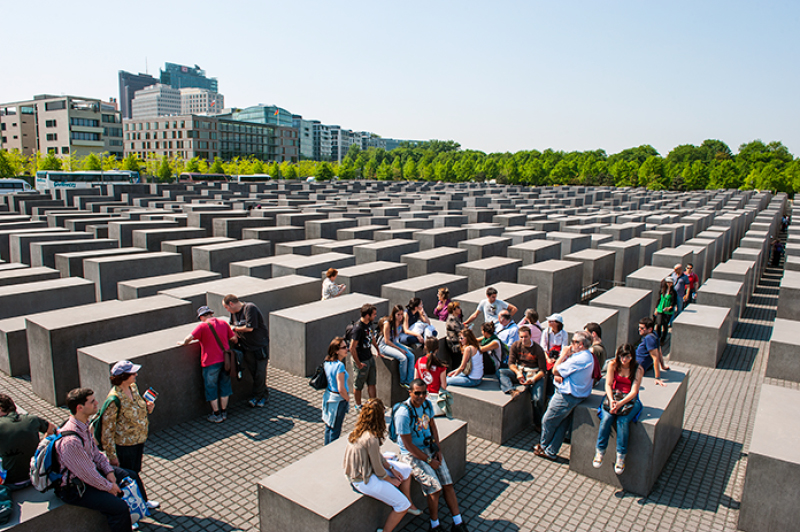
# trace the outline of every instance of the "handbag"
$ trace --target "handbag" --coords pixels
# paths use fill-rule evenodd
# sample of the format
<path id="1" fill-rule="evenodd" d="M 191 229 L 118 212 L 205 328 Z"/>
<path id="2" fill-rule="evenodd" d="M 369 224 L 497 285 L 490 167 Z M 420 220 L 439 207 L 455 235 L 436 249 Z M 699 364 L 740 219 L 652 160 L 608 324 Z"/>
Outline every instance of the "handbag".
<path id="1" fill-rule="evenodd" d="M 624 416 L 630 413 L 634 406 L 635 401 L 630 401 L 621 407 L 615 415 Z M 602 403 L 602 407 L 605 411 L 610 412 L 610 405 L 607 393 Z M 625 395 L 618 391 L 614 390 L 613 395 L 615 401 L 619 401 L 623 399 Z"/>
<path id="2" fill-rule="evenodd" d="M 462 372 L 463 375 L 468 376 L 471 374 L 473 365 L 472 362 L 472 357 L 470 357 L 466 363 L 466 364 L 463 371 Z M 463 357 L 463 353 L 462 351 L 462 355 Z"/>
<path id="3" fill-rule="evenodd" d="M 137 523 L 142 518 L 150 515 L 149 511 L 143 498 L 137 483 L 129 477 L 125 477 L 120 484 L 120 488 L 122 491 L 122 498 L 129 507 L 131 515 L 131 524 Z"/>
<path id="4" fill-rule="evenodd" d="M 233 370 L 236 366 L 236 359 L 235 355 L 231 349 L 225 349 L 224 346 L 213 325 L 209 323 L 209 327 L 219 346 L 223 350 L 224 364 L 224 371 L 227 373 L 232 374 Z"/>
<path id="5" fill-rule="evenodd" d="M 316 368 L 315 372 L 309 380 L 309 385 L 313 388 L 317 390 L 323 390 L 327 389 L 328 385 L 328 381 L 326 373 L 324 369 L 324 363 Z"/>

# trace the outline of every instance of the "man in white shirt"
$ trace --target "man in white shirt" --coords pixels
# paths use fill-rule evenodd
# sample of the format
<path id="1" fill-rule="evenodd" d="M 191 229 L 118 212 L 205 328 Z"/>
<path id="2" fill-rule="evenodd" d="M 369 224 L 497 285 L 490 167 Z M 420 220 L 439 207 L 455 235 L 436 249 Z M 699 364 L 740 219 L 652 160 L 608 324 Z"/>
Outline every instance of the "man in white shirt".
<path id="1" fill-rule="evenodd" d="M 500 311 L 509 310 L 511 317 L 519 310 L 514 305 L 499 299 L 497 290 L 490 286 L 486 291 L 487 298 L 480 301 L 477 308 L 474 313 L 462 323 L 466 326 L 473 322 L 482 311 L 484 315 L 484 322 L 498 322 Z"/>

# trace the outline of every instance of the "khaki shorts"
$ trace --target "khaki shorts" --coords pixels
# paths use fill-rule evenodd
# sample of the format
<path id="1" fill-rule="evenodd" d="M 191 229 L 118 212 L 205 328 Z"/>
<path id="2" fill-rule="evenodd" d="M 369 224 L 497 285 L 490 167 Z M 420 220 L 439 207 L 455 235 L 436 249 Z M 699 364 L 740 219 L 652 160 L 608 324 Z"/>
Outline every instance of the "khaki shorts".
<path id="1" fill-rule="evenodd" d="M 354 369 L 355 387 L 356 390 L 362 390 L 366 382 L 367 386 L 375 386 L 377 381 L 377 373 L 375 357 L 370 357 L 369 361 L 363 362 L 364 365 L 362 369 L 356 368 Z"/>

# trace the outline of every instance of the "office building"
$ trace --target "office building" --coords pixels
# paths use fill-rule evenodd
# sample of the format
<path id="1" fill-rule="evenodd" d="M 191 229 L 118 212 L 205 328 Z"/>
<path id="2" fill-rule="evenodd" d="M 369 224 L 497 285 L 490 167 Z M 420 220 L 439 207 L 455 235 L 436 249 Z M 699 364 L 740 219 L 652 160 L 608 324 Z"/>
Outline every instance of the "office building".
<path id="1" fill-rule="evenodd" d="M 139 73 L 139 75 L 124 71 L 119 71 L 118 75 L 119 81 L 119 101 L 121 113 L 123 118 L 132 118 L 132 113 L 131 104 L 136 92 L 140 90 L 158 83 L 158 79 L 148 74 Z"/>
<path id="2" fill-rule="evenodd" d="M 318 121 L 313 121 L 313 159 L 317 161 L 332 161 L 332 146 L 330 126 L 322 124 Z"/>
<path id="3" fill-rule="evenodd" d="M 32 100 L 9 103 L 0 103 L 0 149 L 10 150 L 17 149 L 24 155 L 51 153 L 61 156 L 73 155 L 79 157 L 83 157 L 91 153 L 99 154 L 105 152 L 117 157 L 122 157 L 123 151 L 122 118 L 116 102 L 104 102 L 98 99 L 72 96 L 37 95 Z"/>
<path id="4" fill-rule="evenodd" d="M 319 123 L 319 121 L 312 121 L 303 119 L 301 115 L 293 115 L 293 127 L 298 130 L 299 146 L 299 155 L 301 160 L 314 160 L 314 125 Z"/>
<path id="5" fill-rule="evenodd" d="M 269 106 L 262 104 L 242 109 L 236 109 L 232 114 L 232 118 L 235 120 L 254 123 L 258 123 L 278 126 L 293 127 L 293 115 L 288 110 L 274 106 Z"/>
<path id="6" fill-rule="evenodd" d="M 196 65 L 192 67 L 170 63 L 165 63 L 165 68 L 160 71 L 160 82 L 176 89 L 189 88 L 197 88 L 206 89 L 212 92 L 218 92 L 218 83 L 216 78 L 210 78 L 206 77 L 206 72 Z"/>
<path id="7" fill-rule="evenodd" d="M 180 114 L 186 115 L 195 114 L 218 114 L 223 112 L 224 108 L 224 95 L 206 89 L 194 88 L 181 88 L 180 93 L 181 110 Z"/>
<path id="8" fill-rule="evenodd" d="M 182 114 L 182 95 L 180 90 L 164 84 L 159 83 L 137 91 L 131 104 L 132 112 L 130 117 L 134 119 L 145 118 L 153 118 L 161 116 L 179 115 Z"/>

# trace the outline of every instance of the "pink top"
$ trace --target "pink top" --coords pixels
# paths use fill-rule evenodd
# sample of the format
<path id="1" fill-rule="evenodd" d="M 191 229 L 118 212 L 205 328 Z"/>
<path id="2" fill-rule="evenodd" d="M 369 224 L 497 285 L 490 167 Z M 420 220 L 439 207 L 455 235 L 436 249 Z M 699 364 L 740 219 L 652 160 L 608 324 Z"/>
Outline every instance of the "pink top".
<path id="1" fill-rule="evenodd" d="M 212 318 L 198 325 L 190 334 L 201 343 L 201 366 L 205 367 L 224 362 L 223 352 L 210 329 L 210 325 L 213 323 L 217 334 L 225 349 L 230 349 L 229 339 L 235 337 L 235 334 L 227 323 L 216 318 Z"/>
<path id="2" fill-rule="evenodd" d="M 452 300 L 448 299 L 444 301 L 439 301 L 438 305 L 434 310 L 434 314 L 438 320 L 442 321 L 446 321 L 449 314 L 447 310 L 447 307 Z"/>

